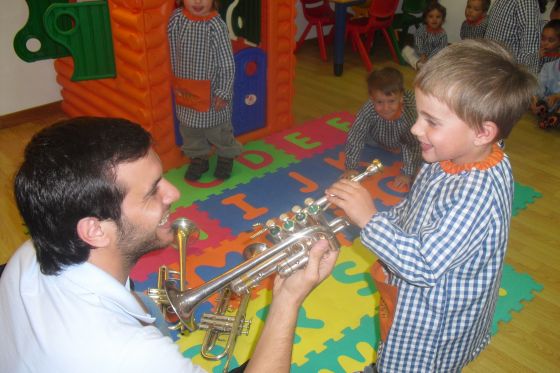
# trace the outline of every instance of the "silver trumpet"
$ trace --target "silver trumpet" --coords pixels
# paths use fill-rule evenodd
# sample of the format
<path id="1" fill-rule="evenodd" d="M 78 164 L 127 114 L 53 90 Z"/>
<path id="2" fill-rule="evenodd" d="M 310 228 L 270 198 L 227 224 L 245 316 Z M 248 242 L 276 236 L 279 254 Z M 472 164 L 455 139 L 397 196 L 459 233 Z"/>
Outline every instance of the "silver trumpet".
<path id="1" fill-rule="evenodd" d="M 304 201 L 305 207 L 294 206 L 289 213 L 281 214 L 277 220 L 271 219 L 250 238 L 265 234 L 272 246 L 258 242 L 248 245 L 244 250 L 245 261 L 237 266 L 194 289 L 182 289 L 177 287 L 176 281 L 167 280 L 162 284 L 167 298 L 164 304 L 169 304 L 185 328 L 191 332 L 198 329 L 205 329 L 206 333 L 201 351 L 202 356 L 211 360 L 218 360 L 227 356 L 224 372 L 228 369 L 238 335 L 249 333 L 250 321 L 245 321 L 245 313 L 250 297 L 251 290 L 263 280 L 273 274 L 285 277 L 306 266 L 309 258 L 308 251 L 320 239 L 326 239 L 331 250 L 340 250 L 340 244 L 335 234 L 351 224 L 345 217 L 338 217 L 329 221 L 323 212 L 329 205 L 325 196 L 315 201 L 309 198 Z M 215 313 L 203 315 L 198 325 L 194 318 L 195 309 L 213 295 L 220 292 L 219 301 Z M 381 171 L 384 167 L 379 160 L 374 160 L 365 171 L 350 180 L 357 181 Z M 230 311 L 229 300 L 234 295 L 241 296 L 240 305 L 235 316 L 229 316 L 225 313 Z M 213 356 L 211 352 L 222 334 L 228 334 L 223 353 Z M 185 237 L 177 235 L 177 238 Z"/>

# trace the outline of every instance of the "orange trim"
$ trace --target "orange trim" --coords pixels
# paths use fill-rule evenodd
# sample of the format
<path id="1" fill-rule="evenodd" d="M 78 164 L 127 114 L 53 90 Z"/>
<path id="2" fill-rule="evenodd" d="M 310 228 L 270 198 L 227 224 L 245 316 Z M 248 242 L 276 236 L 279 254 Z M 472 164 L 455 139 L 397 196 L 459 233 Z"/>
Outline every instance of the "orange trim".
<path id="1" fill-rule="evenodd" d="M 434 34 L 436 34 L 444 32 L 444 29 L 441 27 L 437 29 L 434 29 L 429 26 L 426 26 L 427 33 L 428 32 Z"/>
<path id="2" fill-rule="evenodd" d="M 483 171 L 493 167 L 503 160 L 504 156 L 504 153 L 498 145 L 494 144 L 492 147 L 492 152 L 483 160 L 479 162 L 473 162 L 460 165 L 456 164 L 449 160 L 439 162 L 443 171 L 450 174 L 457 174 L 461 172 L 476 169 Z"/>
<path id="3" fill-rule="evenodd" d="M 207 21 L 219 15 L 217 11 L 214 10 L 204 16 L 200 16 L 194 15 L 187 10 L 187 9 L 183 7 L 182 12 L 185 17 L 193 21 Z"/>
<path id="4" fill-rule="evenodd" d="M 184 106 L 200 112 L 209 112 L 211 105 L 211 92 L 210 94 L 211 86 L 209 80 L 200 80 L 188 79 L 173 77 L 173 87 L 175 95 L 175 100 L 178 105 Z"/>
<path id="5" fill-rule="evenodd" d="M 545 54 L 544 52 L 544 57 L 547 57 L 560 58 L 560 52 L 546 52 Z"/>
<path id="6" fill-rule="evenodd" d="M 466 20 L 467 24 L 472 25 L 477 25 L 481 23 L 486 17 L 486 15 L 481 16 L 478 20 L 472 21 Z"/>
<path id="7" fill-rule="evenodd" d="M 403 112 L 403 103 L 401 102 L 397 111 L 393 116 L 389 118 L 384 118 L 391 121 L 394 121 L 398 119 L 402 116 Z"/>
<path id="8" fill-rule="evenodd" d="M 376 260 L 370 270 L 370 274 L 380 295 L 378 320 L 380 324 L 380 333 L 381 341 L 385 342 L 393 322 L 395 314 L 398 297 L 398 288 L 395 286 L 387 283 L 388 279 L 382 264 L 379 260 Z"/>

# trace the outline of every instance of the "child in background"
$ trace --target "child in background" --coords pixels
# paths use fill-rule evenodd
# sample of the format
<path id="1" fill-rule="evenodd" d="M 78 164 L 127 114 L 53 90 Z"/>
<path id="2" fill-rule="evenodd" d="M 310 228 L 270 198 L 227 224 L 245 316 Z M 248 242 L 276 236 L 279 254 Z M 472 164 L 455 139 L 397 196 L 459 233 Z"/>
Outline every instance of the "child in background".
<path id="1" fill-rule="evenodd" d="M 469 39 L 484 38 L 487 25 L 487 13 L 490 6 L 490 0 L 468 0 L 465 10 L 465 21 L 463 21 L 460 31 L 460 39 Z"/>
<path id="2" fill-rule="evenodd" d="M 550 20 L 559 19 L 560 19 L 560 0 L 556 0 L 552 8 L 549 16 Z"/>
<path id="3" fill-rule="evenodd" d="M 234 158 L 242 152 L 242 146 L 234 139 L 232 124 L 232 100 L 235 69 L 232 47 L 225 22 L 219 17 L 214 0 L 183 0 L 183 8 L 178 8 L 172 13 L 168 25 L 168 37 L 170 46 L 176 114 L 180 123 L 180 130 L 184 143 L 182 149 L 185 155 L 191 158 L 191 162 L 184 176 L 189 180 L 198 180 L 209 168 L 209 157 L 214 144 L 218 156 L 217 165 L 214 176 L 220 179 L 228 179 L 232 171 Z"/>
<path id="4" fill-rule="evenodd" d="M 349 131 L 345 147 L 345 165 L 346 169 L 344 177 L 350 177 L 358 173 L 357 169 L 360 156 L 365 145 L 378 145 L 386 149 L 402 152 L 403 162 L 403 167 L 400 175 L 395 178 L 395 186 L 409 186 L 422 161 L 419 144 L 409 130 L 416 119 L 414 96 L 411 91 L 405 91 L 403 77 L 399 70 L 390 67 L 386 67 L 379 70 L 375 70 L 367 77 L 367 82 L 369 98 L 359 111 L 354 122 Z"/>
<path id="5" fill-rule="evenodd" d="M 499 44 L 485 39 L 468 39 L 453 44 L 430 59 L 418 73 L 414 83 L 418 118 L 411 131 L 420 141 L 424 162 L 406 198 L 388 212 L 377 212 L 368 191 L 357 182 L 341 179 L 325 191 L 328 201 L 343 209 L 352 221 L 362 228 L 361 240 L 380 260 L 386 283 L 398 289 L 394 319 L 385 341 L 379 347 L 376 368 L 379 372 L 459 372 L 489 344 L 492 321 L 499 290 L 510 225 L 514 185 L 509 159 L 495 143 L 498 139 L 507 137 L 515 124 L 524 113 L 537 86 L 536 78 Z"/>
<path id="6" fill-rule="evenodd" d="M 539 52 L 540 59 L 539 66 L 539 71 L 541 70 L 544 64 L 554 61 L 560 57 L 560 20 L 551 20 L 546 23 L 542 31 L 541 36 L 541 42 Z"/>
<path id="7" fill-rule="evenodd" d="M 414 50 L 409 46 L 405 46 L 401 53 L 406 62 L 410 64 L 415 69 L 419 69 L 426 61 L 448 45 L 446 30 L 442 26 L 445 21 L 446 15 L 446 8 L 436 1 L 432 1 L 426 8 L 423 14 L 424 24 L 419 26 L 414 35 Z"/>

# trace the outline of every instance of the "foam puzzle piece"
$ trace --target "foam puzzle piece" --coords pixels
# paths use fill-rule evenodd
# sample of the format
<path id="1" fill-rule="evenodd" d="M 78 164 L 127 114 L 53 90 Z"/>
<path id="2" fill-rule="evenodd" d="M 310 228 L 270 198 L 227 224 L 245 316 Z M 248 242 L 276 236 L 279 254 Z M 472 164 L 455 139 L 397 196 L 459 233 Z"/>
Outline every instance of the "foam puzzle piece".
<path id="1" fill-rule="evenodd" d="M 247 183 L 253 179 L 261 177 L 266 174 L 272 173 L 297 161 L 295 157 L 280 150 L 269 144 L 264 143 L 261 139 L 245 144 L 243 153 L 238 157 L 234 163 L 234 169 L 231 177 L 226 180 L 222 180 L 216 179 L 213 175 L 216 163 L 216 156 L 210 157 L 210 170 L 197 181 L 188 181 L 184 179 L 184 176 L 187 165 L 170 170 L 165 175 L 166 179 L 181 191 L 181 196 L 178 201 L 174 203 L 174 207 L 181 206 L 186 207 L 197 201 L 205 200 L 212 195 L 219 195 L 224 191 L 234 188 L 239 185 Z"/>
<path id="2" fill-rule="evenodd" d="M 316 199 L 322 197 L 326 188 L 339 178 L 343 171 L 343 154 L 340 147 L 326 151 L 317 157 L 303 159 L 298 163 L 294 163 L 287 169 L 281 169 L 274 173 L 265 175 L 246 184 L 239 185 L 236 189 L 223 191 L 220 195 L 210 196 L 205 200 L 198 202 L 200 209 L 207 212 L 211 218 L 222 221 L 228 221 L 234 235 L 247 230 L 254 224 L 263 223 L 272 218 L 277 218 L 280 214 L 290 210 L 292 206 L 298 205 L 302 206 L 305 199 L 309 197 Z M 388 205 L 381 205 L 382 199 L 392 205 L 397 203 L 402 197 L 402 192 L 389 187 L 390 182 L 399 172 L 400 164 L 388 161 L 383 173 L 369 178 L 362 184 L 371 191 L 376 200 L 376 204 L 380 210 L 387 209 Z M 377 186 L 382 178 L 390 178 L 383 182 L 383 190 Z M 274 194 L 271 193 L 271 186 L 281 186 L 281 188 L 274 187 Z"/>
<path id="3" fill-rule="evenodd" d="M 518 215 L 520 211 L 526 208 L 528 204 L 534 203 L 535 199 L 543 197 L 541 193 L 528 186 L 523 185 L 519 183 L 515 182 L 514 187 L 514 196 L 512 210 L 512 216 Z"/>
<path id="4" fill-rule="evenodd" d="M 343 336 L 340 340 L 330 339 L 324 343 L 325 348 L 320 354 L 313 350 L 306 355 L 308 361 L 301 365 L 292 364 L 291 368 L 291 372 L 295 373 L 320 372 L 338 372 L 342 373 L 347 372 L 360 371 L 367 365 L 371 364 L 377 357 L 376 355 L 377 345 L 373 346 L 371 341 L 378 341 L 380 333 L 378 327 L 378 323 L 377 316 L 373 317 L 369 315 L 365 315 L 360 320 L 359 326 L 355 328 L 345 328 L 342 332 Z"/>
<path id="5" fill-rule="evenodd" d="M 534 281 L 532 277 L 525 273 L 519 273 L 509 264 L 505 263 L 503 269 L 502 280 L 492 325 L 492 334 L 496 334 L 498 330 L 498 326 L 500 322 L 507 322 L 511 321 L 511 311 L 521 312 L 523 305 L 522 301 L 531 301 L 534 297 L 534 293 L 542 291 L 543 286 Z"/>
<path id="6" fill-rule="evenodd" d="M 353 115 L 346 113 L 335 113 L 306 123 L 300 126 L 273 134 L 265 138 L 265 141 L 286 152 L 294 155 L 299 159 L 309 158 L 322 153 L 326 150 L 328 150 L 345 143 L 346 137 L 345 126 L 350 124 L 354 119 Z M 329 126 L 329 122 L 334 124 Z"/>

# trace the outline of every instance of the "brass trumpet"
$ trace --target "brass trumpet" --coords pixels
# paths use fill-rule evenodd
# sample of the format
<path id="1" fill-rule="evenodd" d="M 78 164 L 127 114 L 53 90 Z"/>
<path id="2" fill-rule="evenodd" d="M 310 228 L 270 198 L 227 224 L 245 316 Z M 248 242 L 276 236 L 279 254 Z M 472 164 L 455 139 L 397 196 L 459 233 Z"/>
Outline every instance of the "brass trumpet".
<path id="1" fill-rule="evenodd" d="M 265 234 L 268 240 L 274 244 L 270 247 L 263 243 L 252 243 L 244 249 L 245 261 L 236 267 L 194 289 L 185 289 L 177 288 L 176 281 L 165 280 L 162 285 L 166 296 L 160 298 L 160 304 L 169 305 L 187 330 L 205 329 L 206 333 L 201 351 L 202 356 L 211 360 L 218 360 L 227 356 L 224 372 L 228 369 L 238 335 L 249 333 L 250 323 L 244 319 L 250 296 L 250 291 L 264 279 L 275 273 L 285 278 L 306 265 L 309 259 L 308 251 L 319 239 L 327 239 L 331 250 L 339 250 L 340 244 L 335 234 L 351 224 L 345 217 L 337 217 L 330 221 L 323 213 L 329 204 L 325 196 L 315 201 L 309 198 L 304 201 L 305 207 L 293 206 L 290 213 L 280 215 L 278 221 L 272 220 L 267 221 L 265 226 L 254 234 L 252 238 Z M 198 325 L 194 319 L 194 310 L 211 296 L 220 292 L 219 304 L 214 314 L 204 314 Z M 350 180 L 357 181 L 381 171 L 384 167 L 379 160 L 374 160 L 365 171 Z M 229 309 L 229 299 L 235 294 L 242 298 L 235 317 L 224 315 Z M 229 334 L 223 353 L 213 356 L 210 351 L 214 348 L 221 334 Z M 184 240 L 190 233 L 183 235 L 176 234 L 177 239 Z M 180 258 L 182 264 L 185 258 Z M 161 290 L 156 293 L 161 296 Z"/>

